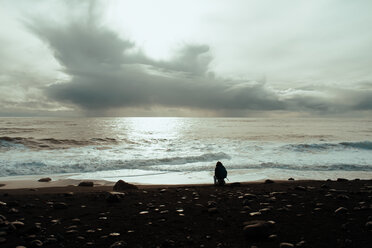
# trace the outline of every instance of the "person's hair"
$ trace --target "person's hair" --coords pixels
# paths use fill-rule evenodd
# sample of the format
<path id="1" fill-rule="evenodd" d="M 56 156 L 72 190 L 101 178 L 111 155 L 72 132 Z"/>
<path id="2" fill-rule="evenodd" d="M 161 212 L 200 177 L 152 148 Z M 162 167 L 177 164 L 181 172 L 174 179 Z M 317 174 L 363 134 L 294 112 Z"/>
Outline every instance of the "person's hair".
<path id="1" fill-rule="evenodd" d="M 219 160 L 216 164 L 216 166 L 221 166 L 222 164 Z"/>

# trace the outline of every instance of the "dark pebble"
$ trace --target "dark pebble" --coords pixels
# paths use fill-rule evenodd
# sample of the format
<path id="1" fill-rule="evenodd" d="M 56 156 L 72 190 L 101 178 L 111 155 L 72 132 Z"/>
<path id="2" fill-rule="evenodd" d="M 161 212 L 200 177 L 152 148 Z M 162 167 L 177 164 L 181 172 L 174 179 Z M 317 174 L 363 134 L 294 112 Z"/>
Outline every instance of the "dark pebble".
<path id="1" fill-rule="evenodd" d="M 42 247 L 43 246 L 43 242 L 39 240 L 33 240 L 32 242 L 31 240 L 30 246 L 33 247 Z"/>
<path id="2" fill-rule="evenodd" d="M 80 182 L 78 185 L 78 186 L 87 187 L 93 187 L 94 185 L 95 184 L 91 181 L 82 181 L 84 182 Z"/>
<path id="3" fill-rule="evenodd" d="M 287 248 L 296 247 L 291 243 L 283 242 L 281 243 L 280 243 L 279 247 L 282 248 Z"/>
<path id="4" fill-rule="evenodd" d="M 113 190 L 116 191 L 121 191 L 129 189 L 137 189 L 137 187 L 135 185 L 124 182 L 126 181 L 120 180 L 118 181 L 117 181 L 113 187 Z"/>
<path id="5" fill-rule="evenodd" d="M 249 221 L 244 223 L 244 231 L 246 238 L 251 239 L 257 240 L 261 239 L 265 239 L 269 237 L 273 228 L 275 224 L 276 223 L 272 221 L 254 220 L 253 221 Z"/>
<path id="6" fill-rule="evenodd" d="M 68 207 L 66 203 L 62 202 L 56 202 L 58 203 L 54 203 L 53 206 L 54 209 L 67 209 Z"/>
<path id="7" fill-rule="evenodd" d="M 274 183 L 274 181 L 270 179 L 266 179 L 268 180 L 264 180 L 266 181 L 263 183 L 268 184 Z"/>
<path id="8" fill-rule="evenodd" d="M 127 247 L 127 245 L 125 241 L 118 241 L 114 243 L 109 247 L 112 248 L 116 248 Z"/>
<path id="9" fill-rule="evenodd" d="M 295 190 L 303 191 L 307 191 L 307 188 L 303 186 L 297 186 L 296 185 Z"/>
<path id="10" fill-rule="evenodd" d="M 336 214 L 344 214 L 348 212 L 348 209 L 344 207 L 340 207 L 338 208 L 333 212 Z"/>
<path id="11" fill-rule="evenodd" d="M 48 177 L 44 178 L 42 178 L 37 181 L 41 182 L 50 182 L 52 179 Z"/>

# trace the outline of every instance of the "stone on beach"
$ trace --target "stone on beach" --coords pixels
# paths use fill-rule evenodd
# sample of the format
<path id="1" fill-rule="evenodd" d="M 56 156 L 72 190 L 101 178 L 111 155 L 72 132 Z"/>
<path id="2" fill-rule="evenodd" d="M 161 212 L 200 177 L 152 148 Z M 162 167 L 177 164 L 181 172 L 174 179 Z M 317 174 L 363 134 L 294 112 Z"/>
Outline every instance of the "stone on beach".
<path id="1" fill-rule="evenodd" d="M 124 181 L 122 180 L 118 180 L 120 181 L 117 181 L 113 187 L 113 190 L 116 191 L 122 191 L 130 189 L 137 189 L 137 187 L 135 185 L 127 183 Z"/>
<path id="2" fill-rule="evenodd" d="M 344 207 L 341 207 L 337 208 L 334 212 L 335 214 L 340 215 L 344 214 L 348 212 L 348 209 Z"/>
<path id="3" fill-rule="evenodd" d="M 253 221 L 249 221 L 244 223 L 244 231 L 246 238 L 251 239 L 259 240 L 260 239 L 265 239 L 269 237 L 272 232 L 275 223 L 274 221 L 254 220 Z"/>
<path id="4" fill-rule="evenodd" d="M 48 177 L 44 178 L 42 178 L 37 181 L 41 182 L 50 182 L 52 179 Z"/>
<path id="5" fill-rule="evenodd" d="M 280 243 L 280 246 L 278 247 L 283 248 L 288 248 L 295 247 L 292 243 L 284 242 Z"/>
<path id="6" fill-rule="evenodd" d="M 95 184 L 91 181 L 82 181 L 84 182 L 80 182 L 78 185 L 78 186 L 85 187 L 93 187 L 94 185 Z"/>
<path id="7" fill-rule="evenodd" d="M 66 203 L 62 202 L 57 202 L 53 204 L 53 208 L 56 209 L 67 209 L 68 207 L 68 205 Z"/>
<path id="8" fill-rule="evenodd" d="M 127 245 L 125 241 L 118 241 L 114 243 L 109 247 L 112 248 L 118 248 L 127 247 Z"/>
<path id="9" fill-rule="evenodd" d="M 125 195 L 124 193 L 120 192 L 108 192 L 108 194 L 106 198 L 106 201 L 111 203 L 120 202 L 121 200 Z"/>

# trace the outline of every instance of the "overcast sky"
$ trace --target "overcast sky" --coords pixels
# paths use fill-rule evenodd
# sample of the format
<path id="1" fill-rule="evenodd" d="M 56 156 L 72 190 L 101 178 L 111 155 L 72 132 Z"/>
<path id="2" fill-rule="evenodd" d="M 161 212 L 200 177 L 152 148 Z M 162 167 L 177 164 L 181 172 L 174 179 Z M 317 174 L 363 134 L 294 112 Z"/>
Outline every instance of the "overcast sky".
<path id="1" fill-rule="evenodd" d="M 183 0 L 90 1 L 16 0 L 0 0 L 0 116 L 317 116 L 372 117 L 372 1 L 368 0 L 205 0 L 201 1 Z"/>

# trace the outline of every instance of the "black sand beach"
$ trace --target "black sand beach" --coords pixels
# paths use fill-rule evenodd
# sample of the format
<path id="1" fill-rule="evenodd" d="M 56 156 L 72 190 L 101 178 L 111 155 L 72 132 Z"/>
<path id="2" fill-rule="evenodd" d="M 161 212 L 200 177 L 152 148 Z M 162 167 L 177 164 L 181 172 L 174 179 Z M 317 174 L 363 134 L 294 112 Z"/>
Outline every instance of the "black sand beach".
<path id="1" fill-rule="evenodd" d="M 120 193 L 113 193 L 113 186 L 80 187 L 76 186 L 17 189 L 0 189 L 0 247 L 7 247 L 194 247 L 372 247 L 372 180 L 342 180 L 335 181 L 271 181 L 255 183 L 229 184 L 223 187 L 217 187 L 210 185 L 140 186 L 136 189 L 123 188 Z"/>

